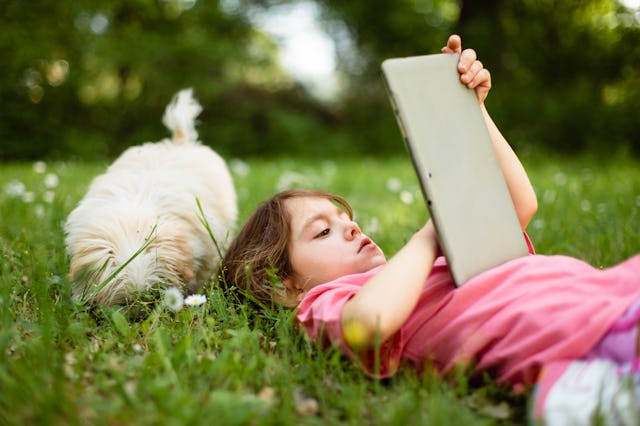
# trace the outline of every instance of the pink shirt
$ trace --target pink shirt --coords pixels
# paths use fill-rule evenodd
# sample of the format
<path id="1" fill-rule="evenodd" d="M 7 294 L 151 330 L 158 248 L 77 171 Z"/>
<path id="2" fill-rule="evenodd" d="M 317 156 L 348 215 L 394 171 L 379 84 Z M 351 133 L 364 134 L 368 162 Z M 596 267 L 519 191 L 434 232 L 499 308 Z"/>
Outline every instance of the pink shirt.
<path id="1" fill-rule="evenodd" d="M 382 345 L 376 372 L 374 350 L 355 355 L 343 339 L 340 317 L 344 305 L 382 266 L 360 274 L 344 276 L 311 289 L 300 303 L 297 318 L 311 338 L 336 345 L 372 375 L 387 377 L 394 373 L 404 358 L 419 367 L 432 366 L 444 374 L 457 364 L 467 365 L 473 362 L 476 368 L 496 373 L 499 381 L 517 385 L 534 383 L 542 365 L 552 360 L 581 358 L 599 341 L 609 328 L 640 295 L 640 254 L 608 269 L 595 268 L 584 262 L 571 257 L 534 255 L 530 245 L 532 255 L 517 259 L 478 275 L 461 287 L 455 288 L 445 258 L 437 258 L 423 288 L 418 304 L 402 328 Z"/>

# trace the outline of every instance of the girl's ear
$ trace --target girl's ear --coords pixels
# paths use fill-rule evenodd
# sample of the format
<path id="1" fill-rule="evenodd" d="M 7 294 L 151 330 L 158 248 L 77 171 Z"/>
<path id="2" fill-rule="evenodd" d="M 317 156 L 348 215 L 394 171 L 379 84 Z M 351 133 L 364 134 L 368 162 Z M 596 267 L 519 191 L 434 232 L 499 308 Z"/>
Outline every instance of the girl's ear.
<path id="1" fill-rule="evenodd" d="M 277 292 L 276 296 L 276 300 L 281 303 L 286 307 L 291 308 L 296 307 L 301 301 L 304 295 L 303 290 L 298 287 L 293 277 L 289 276 L 281 280 L 284 288 Z"/>
<path id="2" fill-rule="evenodd" d="M 294 285 L 293 278 L 289 276 L 281 280 L 281 282 L 283 285 L 287 290 L 295 288 L 294 287 Z"/>

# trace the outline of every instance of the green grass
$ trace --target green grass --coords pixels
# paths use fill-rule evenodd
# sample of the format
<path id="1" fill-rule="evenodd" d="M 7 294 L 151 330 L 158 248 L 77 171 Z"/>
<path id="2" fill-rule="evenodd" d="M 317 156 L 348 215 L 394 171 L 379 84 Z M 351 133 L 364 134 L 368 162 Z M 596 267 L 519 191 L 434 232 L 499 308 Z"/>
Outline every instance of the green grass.
<path id="1" fill-rule="evenodd" d="M 208 303 L 173 313 L 158 303 L 144 320 L 127 320 L 126 312 L 114 308 L 91 311 L 71 300 L 61 224 L 86 190 L 91 178 L 104 170 L 105 164 L 51 163 L 44 172 L 35 171 L 32 164 L 2 164 L 0 168 L 0 424 L 221 424 L 285 425 L 290 424 L 429 424 L 438 425 L 525 424 L 526 401 L 489 381 L 471 384 L 463 376 L 441 380 L 432 376 L 418 377 L 407 369 L 384 382 L 372 381 L 336 351 L 321 351 L 296 331 L 287 312 L 258 314 L 246 306 L 226 299 L 214 288 L 207 291 Z M 524 159 L 539 197 L 540 210 L 528 230 L 539 253 L 564 253 L 580 257 L 598 266 L 609 266 L 639 251 L 640 172 L 636 162 L 623 156 L 605 161 L 586 157 L 567 159 L 533 156 Z M 338 192 L 352 203 L 361 226 L 391 255 L 422 225 L 427 216 L 412 170 L 406 158 L 385 159 L 307 160 L 252 160 L 245 163 L 232 162 L 243 221 L 258 202 L 285 185 L 304 185 Z"/>

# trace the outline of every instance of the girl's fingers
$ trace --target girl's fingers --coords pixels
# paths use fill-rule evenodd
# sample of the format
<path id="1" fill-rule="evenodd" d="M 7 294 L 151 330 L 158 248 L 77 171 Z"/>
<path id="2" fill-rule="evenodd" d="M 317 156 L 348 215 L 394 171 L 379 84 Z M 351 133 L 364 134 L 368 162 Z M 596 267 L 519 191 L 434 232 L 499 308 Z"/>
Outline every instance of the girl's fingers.
<path id="1" fill-rule="evenodd" d="M 473 81 L 477 80 L 479 73 L 484 69 L 482 64 L 479 60 L 475 60 L 468 68 L 468 71 L 461 75 L 461 82 L 465 84 L 469 84 Z M 482 78 L 486 74 L 482 74 Z"/>
<path id="2" fill-rule="evenodd" d="M 486 98 L 491 87 L 491 79 L 490 74 L 488 70 L 484 68 L 478 72 L 473 80 L 467 84 L 467 88 L 475 90 L 476 96 L 479 102 L 483 103 Z"/>
<path id="3" fill-rule="evenodd" d="M 476 61 L 477 57 L 475 50 L 471 49 L 466 49 L 461 52 L 458 67 L 460 73 L 467 73 L 470 69 L 472 64 Z"/>
<path id="4" fill-rule="evenodd" d="M 460 53 L 458 65 L 458 70 L 460 74 L 460 81 L 470 89 L 474 89 L 478 100 L 482 103 L 486 97 L 491 87 L 491 77 L 489 71 L 485 69 L 481 61 L 477 60 L 477 55 L 474 49 L 468 49 L 462 50 L 461 39 L 458 35 L 451 35 L 448 40 L 446 46 L 440 50 L 444 53 Z"/>
<path id="5" fill-rule="evenodd" d="M 474 89 L 478 87 L 483 87 L 487 89 L 487 90 L 491 87 L 491 83 L 490 74 L 488 70 L 483 68 L 483 69 L 479 71 L 471 81 L 467 83 L 467 88 Z"/>
<path id="6" fill-rule="evenodd" d="M 461 39 L 457 34 L 456 36 L 455 34 L 450 36 L 447 42 L 447 45 L 440 50 L 444 53 L 460 53 L 461 51 Z"/>

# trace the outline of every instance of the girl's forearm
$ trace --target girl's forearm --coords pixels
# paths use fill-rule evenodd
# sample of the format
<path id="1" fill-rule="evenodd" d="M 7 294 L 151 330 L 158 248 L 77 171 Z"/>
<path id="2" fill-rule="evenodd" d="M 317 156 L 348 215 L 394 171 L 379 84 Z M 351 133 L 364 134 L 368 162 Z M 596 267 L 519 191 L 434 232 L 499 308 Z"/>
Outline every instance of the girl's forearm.
<path id="1" fill-rule="evenodd" d="M 383 269 L 364 285 L 352 299 L 346 303 L 342 313 L 341 321 L 343 330 L 350 326 L 356 326 L 363 332 L 357 342 L 346 342 L 352 345 L 356 343 L 358 348 L 372 347 L 376 341 L 383 342 L 397 332 L 407 319 L 415 307 L 426 279 L 429 274 L 437 252 L 437 246 L 435 242 L 435 236 L 427 238 L 420 231 L 391 259 Z"/>
<path id="2" fill-rule="evenodd" d="M 522 228 L 524 230 L 537 210 L 537 200 L 535 192 L 524 168 L 518 157 L 497 127 L 483 104 L 480 104 L 490 136 L 510 194 Z"/>

